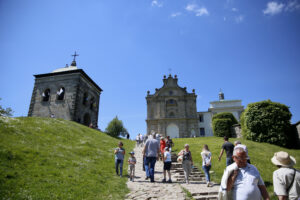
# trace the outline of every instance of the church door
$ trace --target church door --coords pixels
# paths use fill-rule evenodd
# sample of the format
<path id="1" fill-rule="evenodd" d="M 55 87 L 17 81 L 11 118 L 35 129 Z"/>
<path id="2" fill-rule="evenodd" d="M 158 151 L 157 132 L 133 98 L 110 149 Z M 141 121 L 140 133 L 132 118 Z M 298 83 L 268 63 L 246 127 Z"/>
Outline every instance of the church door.
<path id="1" fill-rule="evenodd" d="M 171 125 L 170 123 L 167 127 L 167 136 L 170 136 L 170 138 L 179 138 L 179 129 L 177 125 L 172 123 Z"/>

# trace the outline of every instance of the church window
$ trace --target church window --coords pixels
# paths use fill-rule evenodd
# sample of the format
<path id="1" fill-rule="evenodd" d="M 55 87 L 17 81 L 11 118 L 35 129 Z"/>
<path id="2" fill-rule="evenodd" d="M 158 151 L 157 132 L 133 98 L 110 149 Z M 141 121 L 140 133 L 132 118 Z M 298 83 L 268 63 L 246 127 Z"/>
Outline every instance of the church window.
<path id="1" fill-rule="evenodd" d="M 199 117 L 199 122 L 204 122 L 203 114 L 200 114 Z"/>
<path id="2" fill-rule="evenodd" d="M 57 100 L 63 100 L 64 98 L 65 93 L 65 89 L 66 88 L 62 87 L 57 91 Z"/>
<path id="3" fill-rule="evenodd" d="M 42 97 L 43 101 L 46 101 L 44 102 L 49 101 L 50 95 L 50 89 L 46 89 L 42 94 Z"/>
<path id="4" fill-rule="evenodd" d="M 205 128 L 200 128 L 200 136 L 205 136 Z"/>
<path id="5" fill-rule="evenodd" d="M 90 101 L 90 109 L 93 110 L 94 110 L 95 106 L 96 106 L 95 103 L 95 99 L 93 96 Z"/>
<path id="6" fill-rule="evenodd" d="M 88 100 L 88 94 L 86 93 L 84 93 L 83 99 L 83 103 L 82 101 L 83 105 L 86 105 Z"/>
<path id="7" fill-rule="evenodd" d="M 170 119 L 171 118 L 175 117 L 174 113 L 172 112 L 170 112 L 169 115 Z"/>
<path id="8" fill-rule="evenodd" d="M 173 95 L 173 91 L 171 89 L 169 92 L 169 95 Z"/>
<path id="9" fill-rule="evenodd" d="M 177 106 L 177 101 L 173 99 L 170 99 L 166 101 L 166 106 Z"/>

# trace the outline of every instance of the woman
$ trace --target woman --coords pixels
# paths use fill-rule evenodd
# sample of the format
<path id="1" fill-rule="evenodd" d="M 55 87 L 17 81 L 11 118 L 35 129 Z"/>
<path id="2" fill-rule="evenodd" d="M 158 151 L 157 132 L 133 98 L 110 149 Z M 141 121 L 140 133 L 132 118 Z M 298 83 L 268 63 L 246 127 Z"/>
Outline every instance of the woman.
<path id="1" fill-rule="evenodd" d="M 164 153 L 166 145 L 166 143 L 164 137 L 161 137 L 160 142 L 160 148 L 162 161 L 164 161 Z"/>
<path id="2" fill-rule="evenodd" d="M 185 179 L 186 183 L 189 184 L 189 176 L 191 172 L 193 163 L 191 151 L 189 149 L 189 145 L 187 144 L 185 144 L 184 149 L 179 152 L 178 155 L 179 156 L 183 156 L 182 162 L 182 166 L 184 171 Z"/>
<path id="3" fill-rule="evenodd" d="M 206 179 L 207 185 L 207 187 L 211 186 L 210 180 L 210 176 L 209 171 L 211 167 L 211 161 L 212 157 L 211 156 L 211 152 L 209 150 L 208 145 L 205 144 L 203 147 L 201 154 L 202 158 L 202 168 L 204 171 Z"/>
<path id="4" fill-rule="evenodd" d="M 115 149 L 114 153 L 115 155 L 115 165 L 116 175 L 120 175 L 121 178 L 122 176 L 123 164 L 125 152 L 125 149 L 123 147 L 123 143 L 120 141 L 118 145 L 119 147 Z M 119 171 L 119 167 L 120 169 L 120 174 Z"/>

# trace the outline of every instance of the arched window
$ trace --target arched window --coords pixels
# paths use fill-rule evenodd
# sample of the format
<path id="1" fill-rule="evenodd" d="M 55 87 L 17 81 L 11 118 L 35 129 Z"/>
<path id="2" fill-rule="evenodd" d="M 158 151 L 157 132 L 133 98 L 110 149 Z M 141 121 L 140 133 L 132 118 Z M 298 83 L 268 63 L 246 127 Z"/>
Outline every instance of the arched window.
<path id="1" fill-rule="evenodd" d="M 174 112 L 170 112 L 169 115 L 170 118 L 176 117 L 175 116 Z"/>
<path id="2" fill-rule="evenodd" d="M 82 101 L 83 105 L 86 105 L 88 100 L 88 95 L 85 91 L 83 98 L 83 103 Z"/>
<path id="3" fill-rule="evenodd" d="M 64 98 L 65 93 L 65 89 L 66 88 L 62 87 L 57 91 L 57 100 L 63 100 Z"/>
<path id="4" fill-rule="evenodd" d="M 46 89 L 42 94 L 42 97 L 43 101 L 46 101 L 44 102 L 49 101 L 50 95 L 50 89 Z"/>
<path id="5" fill-rule="evenodd" d="M 90 101 L 90 109 L 93 110 L 94 110 L 95 104 L 95 98 L 93 96 Z"/>
<path id="6" fill-rule="evenodd" d="M 177 106 L 177 101 L 173 99 L 170 99 L 166 101 L 166 106 Z"/>

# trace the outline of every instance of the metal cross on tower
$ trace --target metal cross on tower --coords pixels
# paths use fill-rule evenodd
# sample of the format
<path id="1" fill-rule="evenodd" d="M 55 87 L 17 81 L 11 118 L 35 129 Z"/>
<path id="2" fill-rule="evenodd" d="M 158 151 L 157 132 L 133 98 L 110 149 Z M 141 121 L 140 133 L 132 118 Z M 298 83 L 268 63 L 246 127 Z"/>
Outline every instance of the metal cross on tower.
<path id="1" fill-rule="evenodd" d="M 79 56 L 79 54 L 76 54 L 76 50 L 73 56 L 72 54 L 73 58 L 74 56 L 73 61 L 75 61 L 76 56 Z"/>

